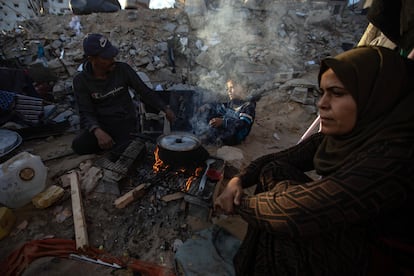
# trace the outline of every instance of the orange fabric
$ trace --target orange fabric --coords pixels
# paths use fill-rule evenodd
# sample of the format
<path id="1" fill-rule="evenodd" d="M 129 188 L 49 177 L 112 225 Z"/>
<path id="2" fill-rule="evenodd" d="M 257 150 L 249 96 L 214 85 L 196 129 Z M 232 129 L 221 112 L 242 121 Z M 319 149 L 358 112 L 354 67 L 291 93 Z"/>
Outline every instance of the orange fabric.
<path id="1" fill-rule="evenodd" d="M 123 267 L 132 269 L 134 271 L 139 272 L 144 276 L 172 276 L 175 274 L 169 269 L 152 263 L 129 258 L 117 258 L 110 255 L 104 251 L 91 247 L 81 250 L 76 250 L 76 244 L 74 240 L 58 239 L 46 239 L 44 240 L 35 240 L 28 242 L 13 252 L 4 260 L 0 262 L 0 275 L 8 276 L 21 275 L 24 270 L 29 266 L 31 262 L 38 258 L 50 256 L 65 258 L 69 258 L 70 254 L 84 255 L 90 258 L 97 259 L 109 263 L 115 263 Z"/>

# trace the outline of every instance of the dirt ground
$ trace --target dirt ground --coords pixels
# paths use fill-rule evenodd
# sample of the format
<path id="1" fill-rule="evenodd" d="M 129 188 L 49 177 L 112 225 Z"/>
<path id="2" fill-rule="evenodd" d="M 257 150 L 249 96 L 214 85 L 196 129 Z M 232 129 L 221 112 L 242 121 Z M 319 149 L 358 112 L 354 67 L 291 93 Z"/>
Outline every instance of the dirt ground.
<path id="1" fill-rule="evenodd" d="M 183 207 L 183 199 L 164 202 L 158 199 L 160 190 L 154 189 L 147 192 L 145 196 L 122 209 L 115 208 L 113 203 L 117 196 L 106 193 L 93 193 L 83 196 L 83 203 L 90 246 L 103 249 L 114 256 L 128 256 L 170 268 L 174 268 L 174 258 L 173 245 L 175 241 L 184 241 L 190 238 L 196 231 L 210 227 L 216 218 L 211 213 L 211 208 L 198 208 L 194 205 Z M 242 145 L 236 147 L 243 151 L 242 167 L 246 165 L 256 157 L 275 151 L 281 150 L 295 144 L 313 120 L 313 116 L 304 110 L 300 104 L 293 102 L 281 103 L 271 94 L 265 94 L 258 103 L 256 120 L 250 135 Z M 4 258 L 19 246 L 28 241 L 49 238 L 75 239 L 74 224 L 71 212 L 71 203 L 70 188 L 65 188 L 65 196 L 59 201 L 47 209 L 36 209 L 31 203 L 14 211 L 17 220 L 10 236 L 0 241 L 0 259 Z M 75 133 L 24 142 L 18 150 L 25 150 L 40 156 L 48 168 L 48 183 L 60 185 L 59 177 L 66 172 L 78 168 L 80 163 L 86 160 L 94 160 L 97 156 L 78 156 L 70 153 L 70 145 Z M 49 275 L 75 275 L 80 267 L 89 271 L 87 275 L 121 275 L 124 271 L 83 262 L 56 258 L 43 258 L 33 263 L 26 271 L 24 275 L 34 275 L 45 272 Z M 247 226 L 240 220 L 229 218 L 228 229 L 241 238 Z M 135 178 L 131 177 L 120 184 L 121 194 L 138 185 Z M 218 148 L 209 146 L 205 148 L 215 157 Z M 152 152 L 148 151 L 146 156 L 151 160 Z M 226 227 L 225 219 L 219 222 Z M 316 75 L 312 73 L 306 77 L 312 78 Z"/>
<path id="2" fill-rule="evenodd" d="M 114 201 L 118 196 L 110 193 L 94 192 L 82 195 L 84 214 L 87 227 L 89 246 L 105 250 L 109 254 L 116 257 L 128 257 L 144 261 L 170 269 L 174 269 L 174 245 L 192 238 L 198 230 L 206 229 L 216 222 L 227 229 L 238 238 L 242 238 L 247 225 L 237 217 L 218 218 L 211 210 L 213 198 L 209 197 L 206 204 L 200 205 L 189 202 L 182 197 L 169 201 L 162 200 L 163 196 L 174 194 L 174 190 L 164 186 L 153 185 L 143 196 L 122 209 L 115 208 Z M 237 167 L 242 168 L 258 157 L 271 152 L 282 150 L 296 144 L 316 115 L 310 112 L 297 102 L 280 100 L 280 93 L 275 89 L 264 94 L 257 104 L 255 122 L 248 138 L 240 145 L 235 147 L 243 151 L 243 158 L 237 161 Z M 65 187 L 64 197 L 47 209 L 37 209 L 30 203 L 23 207 L 13 210 L 16 221 L 9 236 L 0 241 L 0 262 L 15 250 L 27 242 L 49 238 L 57 238 L 74 240 L 75 236 L 70 187 Z M 97 155 L 77 156 L 71 152 L 70 144 L 76 133 L 64 133 L 66 134 L 46 138 L 24 141 L 16 151 L 27 151 L 40 157 L 48 168 L 48 176 L 47 185 L 62 185 L 59 177 L 72 170 L 79 170 L 80 165 L 89 160 L 94 161 L 102 157 Z M 119 270 L 85 262 L 53 257 L 36 259 L 25 271 L 23 275 L 138 275 L 124 269 Z M 144 173 L 150 171 L 147 167 L 152 164 L 154 145 L 147 142 L 146 147 L 147 151 L 143 157 L 146 161 L 134 163 L 133 172 L 119 182 L 120 194 L 126 193 L 150 177 Z M 67 21 L 68 15 L 51 22 L 49 33 L 59 33 L 58 29 L 63 27 L 57 23 L 63 18 Z M 300 77 L 316 84 L 316 69 Z M 212 157 L 217 155 L 217 147 L 205 146 Z M 90 32 L 100 28 L 99 24 L 90 24 Z M 100 15 L 90 19 L 104 22 L 103 16 Z M 151 12 L 144 20 L 151 23 Z M 223 170 L 235 167 L 230 162 Z M 221 183 L 213 183 L 213 187 Z"/>

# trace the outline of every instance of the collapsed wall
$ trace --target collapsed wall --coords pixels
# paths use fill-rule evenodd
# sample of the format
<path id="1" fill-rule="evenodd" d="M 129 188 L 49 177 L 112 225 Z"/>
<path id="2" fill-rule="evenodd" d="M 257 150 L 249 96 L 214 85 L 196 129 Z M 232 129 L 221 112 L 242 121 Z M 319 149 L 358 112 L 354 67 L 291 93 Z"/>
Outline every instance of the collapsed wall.
<path id="1" fill-rule="evenodd" d="M 334 55 L 357 43 L 366 26 L 366 18 L 346 9 L 339 12 L 344 1 L 266 1 L 256 1 L 224 0 L 216 1 L 192 0 L 186 0 L 185 7 L 165 10 L 133 9 L 123 10 L 113 13 L 95 13 L 77 16 L 69 13 L 58 16 L 49 14 L 21 22 L 22 27 L 19 32 L 9 31 L 1 42 L 3 61 L 18 63 L 22 67 L 30 67 L 36 58 L 38 44 L 43 44 L 48 62 L 48 70 L 58 76 L 59 82 L 54 84 L 53 93 L 67 90 L 72 78 L 83 58 L 81 42 L 84 34 L 91 32 L 102 32 L 121 50 L 116 59 L 130 63 L 136 71 L 146 73 L 154 84 L 167 88 L 174 84 L 184 83 L 200 87 L 214 92 L 223 90 L 225 79 L 229 73 L 233 72 L 244 77 L 249 83 L 251 88 L 260 91 L 275 89 L 282 83 L 318 66 L 320 59 L 328 55 Z M 81 29 L 74 30 L 70 25 L 76 19 Z M 172 63 L 169 48 L 174 48 L 174 66 Z"/>
<path id="2" fill-rule="evenodd" d="M 33 19 L 45 13 L 55 14 L 57 15 L 62 14 L 66 14 L 71 12 L 69 6 L 69 0 L 27 0 L 23 1 L 19 0 L 0 0 L 0 29 L 8 31 L 12 30 L 18 27 L 19 22 L 24 21 L 29 19 Z"/>

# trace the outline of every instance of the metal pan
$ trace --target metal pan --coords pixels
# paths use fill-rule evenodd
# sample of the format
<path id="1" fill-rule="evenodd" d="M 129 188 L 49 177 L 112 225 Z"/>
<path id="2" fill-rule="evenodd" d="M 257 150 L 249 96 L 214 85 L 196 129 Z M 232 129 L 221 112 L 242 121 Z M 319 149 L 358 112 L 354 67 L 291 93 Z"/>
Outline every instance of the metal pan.
<path id="1" fill-rule="evenodd" d="M 205 161 L 209 156 L 208 151 L 201 145 L 201 141 L 197 137 L 190 133 L 184 132 L 173 132 L 169 134 L 161 135 L 157 140 L 158 153 L 159 157 L 165 164 L 180 167 L 196 166 L 203 165 Z"/>

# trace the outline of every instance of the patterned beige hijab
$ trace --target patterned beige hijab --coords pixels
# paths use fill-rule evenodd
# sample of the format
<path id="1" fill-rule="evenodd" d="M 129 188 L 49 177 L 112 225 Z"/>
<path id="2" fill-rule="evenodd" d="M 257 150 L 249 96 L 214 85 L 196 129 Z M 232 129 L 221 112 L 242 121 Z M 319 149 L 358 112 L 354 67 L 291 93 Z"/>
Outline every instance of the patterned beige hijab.
<path id="1" fill-rule="evenodd" d="M 335 171 L 350 158 L 377 142 L 401 138 L 409 138 L 414 140 L 414 73 L 411 62 L 401 57 L 398 53 L 386 48 L 365 46 L 352 49 L 332 58 L 327 58 L 322 61 L 319 76 L 319 84 L 322 75 L 328 68 L 332 69 L 356 101 L 358 115 L 355 128 L 349 134 L 338 136 L 326 136 L 322 142 L 314 158 L 315 170 L 322 175 L 327 175 Z"/>

